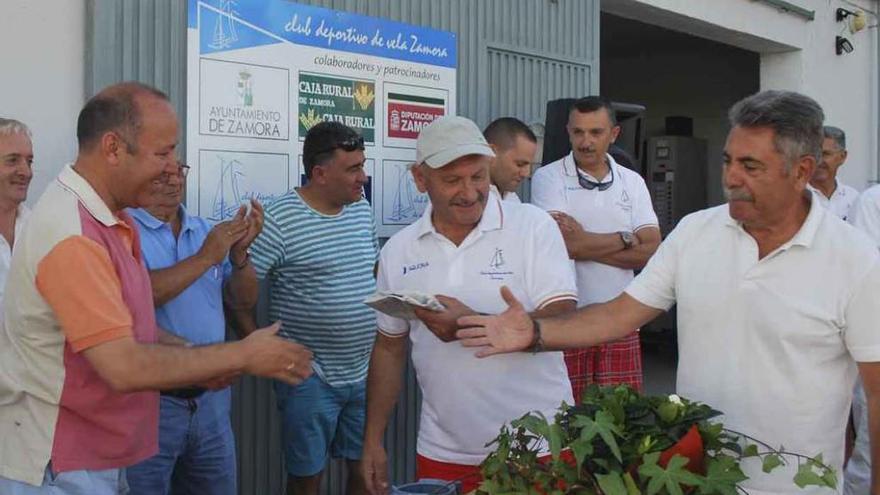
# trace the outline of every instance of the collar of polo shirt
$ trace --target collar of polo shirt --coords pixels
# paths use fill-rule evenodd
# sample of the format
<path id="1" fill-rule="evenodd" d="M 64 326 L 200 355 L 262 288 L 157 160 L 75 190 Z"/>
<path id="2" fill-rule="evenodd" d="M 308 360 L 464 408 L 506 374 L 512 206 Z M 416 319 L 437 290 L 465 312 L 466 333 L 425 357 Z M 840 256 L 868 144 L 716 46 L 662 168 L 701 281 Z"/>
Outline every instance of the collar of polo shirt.
<path id="1" fill-rule="evenodd" d="M 501 198 L 490 194 L 484 209 L 480 220 L 475 229 L 481 232 L 487 232 L 502 229 L 504 224 L 503 211 L 501 204 Z M 431 219 L 432 213 L 432 209 L 429 203 L 424 212 L 417 222 L 418 238 L 431 233 L 438 233 L 435 228 Z"/>
<path id="2" fill-rule="evenodd" d="M 804 195 L 810 200 L 810 210 L 804 222 L 800 228 L 792 238 L 777 249 L 776 251 L 783 250 L 795 245 L 810 247 L 813 242 L 817 232 L 826 212 L 824 207 L 820 203 L 816 195 L 805 189 Z M 729 227 L 736 228 L 747 234 L 741 223 L 733 218 L 728 214 L 726 218 L 726 223 Z"/>

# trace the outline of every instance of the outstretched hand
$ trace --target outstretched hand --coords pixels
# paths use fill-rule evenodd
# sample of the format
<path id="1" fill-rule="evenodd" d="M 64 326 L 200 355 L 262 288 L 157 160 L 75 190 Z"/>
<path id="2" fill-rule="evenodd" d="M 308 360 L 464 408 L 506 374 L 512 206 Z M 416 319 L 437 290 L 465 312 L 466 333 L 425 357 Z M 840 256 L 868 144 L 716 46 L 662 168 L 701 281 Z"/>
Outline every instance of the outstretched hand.
<path id="1" fill-rule="evenodd" d="M 530 347 L 534 339 L 534 329 L 532 319 L 507 286 L 502 286 L 501 291 L 501 296 L 508 305 L 508 309 L 499 315 L 493 316 L 466 316 L 458 319 L 458 325 L 462 328 L 455 333 L 464 347 L 480 347 L 476 354 L 477 357 L 485 357 L 496 354 L 521 351 Z"/>

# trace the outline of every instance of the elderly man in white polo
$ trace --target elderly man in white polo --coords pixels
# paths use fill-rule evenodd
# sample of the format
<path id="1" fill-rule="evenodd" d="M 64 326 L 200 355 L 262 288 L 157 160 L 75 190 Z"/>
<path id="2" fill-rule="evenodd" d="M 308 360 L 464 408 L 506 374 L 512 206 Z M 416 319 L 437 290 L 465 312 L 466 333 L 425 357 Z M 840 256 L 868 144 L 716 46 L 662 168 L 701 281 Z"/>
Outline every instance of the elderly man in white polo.
<path id="1" fill-rule="evenodd" d="M 387 462 L 381 438 L 401 387 L 409 340 L 412 344 L 412 357 L 423 396 L 417 451 L 417 477 L 464 481 L 464 492 L 473 489 L 480 480 L 478 466 L 490 450 L 484 445 L 494 438 L 503 424 L 529 411 L 539 410 L 551 417 L 562 401 L 573 401 L 562 353 L 518 354 L 481 361 L 455 339 L 457 317 L 470 314 L 499 312 L 506 307 L 498 289 L 507 285 L 536 317 L 546 317 L 575 309 L 577 293 L 572 267 L 561 235 L 550 215 L 534 206 L 501 201 L 499 195 L 489 194 L 490 183 L 489 166 L 494 155 L 477 126 L 466 118 L 446 115 L 423 129 L 417 141 L 417 162 L 411 170 L 419 190 L 428 194 L 431 203 L 419 220 L 394 235 L 381 250 L 376 288 L 387 291 L 416 291 L 436 295 L 446 311 L 416 310 L 417 320 L 406 320 L 379 314 L 377 337 L 370 364 L 367 388 L 367 418 L 362 466 L 369 491 L 374 494 L 387 493 Z"/>

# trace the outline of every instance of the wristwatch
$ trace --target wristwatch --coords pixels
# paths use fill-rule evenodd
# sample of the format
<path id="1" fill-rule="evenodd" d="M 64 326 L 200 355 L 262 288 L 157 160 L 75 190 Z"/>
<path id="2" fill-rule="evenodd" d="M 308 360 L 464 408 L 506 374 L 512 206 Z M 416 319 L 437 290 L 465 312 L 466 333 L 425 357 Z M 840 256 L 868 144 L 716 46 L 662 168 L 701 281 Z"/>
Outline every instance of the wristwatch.
<path id="1" fill-rule="evenodd" d="M 632 248 L 635 244 L 636 239 L 634 234 L 631 232 L 623 231 L 618 232 L 624 245 L 624 250 Z"/>
<path id="2" fill-rule="evenodd" d="M 527 350 L 534 354 L 540 352 L 544 351 L 544 344 L 541 331 L 541 326 L 538 320 L 534 318 L 531 318 L 533 327 L 533 339 L 531 344 Z"/>

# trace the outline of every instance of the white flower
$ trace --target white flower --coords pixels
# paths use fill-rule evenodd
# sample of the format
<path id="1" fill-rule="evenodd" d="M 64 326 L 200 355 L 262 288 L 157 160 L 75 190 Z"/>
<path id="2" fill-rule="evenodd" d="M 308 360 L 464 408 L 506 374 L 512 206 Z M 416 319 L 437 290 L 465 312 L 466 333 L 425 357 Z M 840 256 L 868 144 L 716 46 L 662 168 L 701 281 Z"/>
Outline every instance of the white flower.
<path id="1" fill-rule="evenodd" d="M 681 399 L 678 395 L 674 394 L 672 394 L 668 396 L 669 401 L 679 406 L 684 405 Z"/>

